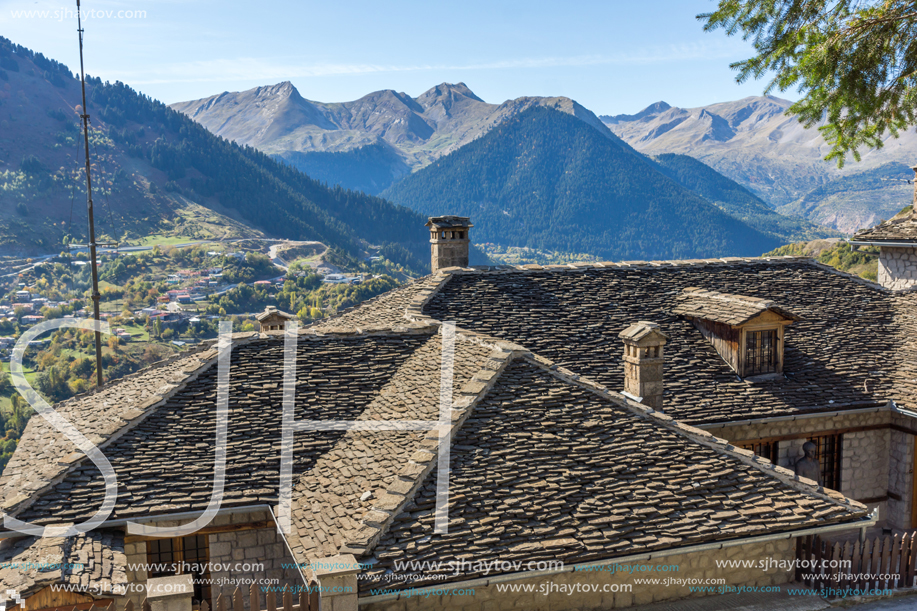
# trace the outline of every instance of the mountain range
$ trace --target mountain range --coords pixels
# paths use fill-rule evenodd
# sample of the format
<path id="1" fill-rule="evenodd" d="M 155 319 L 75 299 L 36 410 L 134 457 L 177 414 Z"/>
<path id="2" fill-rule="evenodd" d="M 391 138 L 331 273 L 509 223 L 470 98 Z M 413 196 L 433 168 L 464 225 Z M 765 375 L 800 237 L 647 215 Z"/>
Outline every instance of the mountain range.
<path id="1" fill-rule="evenodd" d="M 123 84 L 87 78 L 87 96 L 93 127 L 90 135 L 97 228 L 100 240 L 124 241 L 174 238 L 203 239 L 268 236 L 302 240 L 316 240 L 358 256 L 370 245 L 381 248 L 388 258 L 420 273 L 428 268 L 429 250 L 422 215 L 379 198 L 323 184 L 257 150 L 219 138 L 194 121 Z M 80 84 L 67 67 L 0 37 L 0 255 L 54 254 L 68 241 L 86 241 L 86 219 L 82 139 L 79 126 Z M 476 249 L 472 258 L 481 263 L 488 260 Z"/>
<path id="2" fill-rule="evenodd" d="M 913 128 L 901 134 L 900 138 L 886 137 L 884 148 L 864 152 L 859 163 L 849 158 L 843 170 L 823 159 L 831 150 L 816 126 L 806 130 L 795 118 L 785 114 L 792 102 L 772 95 L 685 109 L 658 102 L 633 115 L 601 116 L 602 120 L 611 130 L 638 150 L 647 154 L 676 153 L 692 156 L 749 189 L 778 210 L 790 215 L 800 214 L 813 221 L 849 233 L 892 216 L 909 202 L 909 190 L 904 180 L 914 176 L 905 166 L 917 164 L 917 132 Z M 876 183 L 870 176 L 887 179 L 880 190 L 855 190 L 842 197 L 826 197 L 822 195 L 858 182 Z M 902 171 L 889 176 L 891 167 Z M 833 182 L 836 186 L 822 189 Z"/>
<path id="3" fill-rule="evenodd" d="M 728 252 L 752 257 L 800 236 L 808 223 L 782 217 L 745 189 L 688 156 L 668 155 L 657 161 L 640 154 L 620 140 L 608 138 L 582 120 L 548 107 L 533 107 L 499 124 L 485 135 L 393 184 L 381 196 L 431 216 L 447 212 L 471 217 L 475 225 L 474 240 L 508 246 L 524 246 L 540 250 L 591 254 L 605 260 L 695 258 Z"/>
<path id="4" fill-rule="evenodd" d="M 348 103 L 330 104 L 305 100 L 289 82 L 167 107 L 123 85 L 88 79 L 98 226 L 103 238 L 119 241 L 181 236 L 194 239 L 264 236 L 320 241 L 358 255 L 372 245 L 412 270 L 426 269 L 429 250 L 422 227 L 426 214 L 469 214 L 474 218 L 476 240 L 619 259 L 754 255 L 788 242 L 837 234 L 809 222 L 780 215 L 758 195 L 696 159 L 680 154 L 643 154 L 614 133 L 602 119 L 569 98 L 521 98 L 494 105 L 483 101 L 462 83 L 440 85 L 415 98 L 387 89 Z M 0 38 L 0 121 L 0 254 L 55 253 L 65 240 L 83 241 L 84 213 L 77 81 L 66 67 Z M 487 261 L 480 251 L 474 250 L 472 264 Z M 663 110 L 661 106 L 644 112 L 644 118 Z M 365 192 L 382 193 L 392 201 Z"/>
<path id="5" fill-rule="evenodd" d="M 203 125 L 215 134 L 275 156 L 319 179 L 376 194 L 407 173 L 417 170 L 471 142 L 505 120 L 533 106 L 549 107 L 577 117 L 610 138 L 616 138 L 595 114 L 567 97 L 523 97 L 496 104 L 484 102 L 463 83 L 437 85 L 416 98 L 391 90 L 375 91 L 353 102 L 327 103 L 306 100 L 289 81 L 239 92 L 227 92 L 199 100 L 177 103 L 170 106 Z M 340 153 L 336 155 L 313 155 L 316 153 Z"/>
<path id="6" fill-rule="evenodd" d="M 868 184 L 873 171 L 888 179 L 889 163 L 912 165 L 917 154 L 917 136 L 912 129 L 899 139 L 888 137 L 884 149 L 864 153 L 862 162 L 849 161 L 843 171 L 824 159 L 830 150 L 817 128 L 805 129 L 796 119 L 785 114 L 792 102 L 772 96 L 761 96 L 685 110 L 660 101 L 633 115 L 597 115 L 566 97 L 523 97 L 497 104 L 484 102 L 463 83 L 438 85 L 416 97 L 390 90 L 377 91 L 351 102 L 331 103 L 306 100 L 289 81 L 278 84 L 171 105 L 219 135 L 255 147 L 327 183 L 379 194 L 408 174 L 417 171 L 487 133 L 497 125 L 533 106 L 550 107 L 578 118 L 608 138 L 620 137 L 635 149 L 650 156 L 673 153 L 693 157 L 742 186 L 785 216 L 798 216 L 847 234 L 893 215 L 908 202 L 906 182 L 886 179 L 885 189 L 877 192 L 861 190 L 842 196 L 821 197 L 821 187 L 840 179 L 842 187 L 852 184 L 846 178 L 861 174 Z M 909 171 L 896 178 L 907 179 Z"/>

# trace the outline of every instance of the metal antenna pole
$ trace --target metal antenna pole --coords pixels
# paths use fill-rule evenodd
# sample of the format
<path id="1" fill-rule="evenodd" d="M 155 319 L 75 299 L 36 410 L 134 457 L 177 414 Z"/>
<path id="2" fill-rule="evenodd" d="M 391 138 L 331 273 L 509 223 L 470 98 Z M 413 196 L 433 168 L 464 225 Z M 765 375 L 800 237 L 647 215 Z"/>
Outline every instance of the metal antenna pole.
<path id="1" fill-rule="evenodd" d="M 80 0 L 76 0 L 78 23 L 80 62 L 80 70 L 82 93 L 82 108 L 81 119 L 83 123 L 86 167 L 88 219 L 89 227 L 89 245 L 92 286 L 93 313 L 95 320 L 100 321 L 100 294 L 98 280 L 98 273 L 93 203 L 92 199 L 91 170 L 89 143 L 89 117 L 86 98 L 85 76 L 83 60 L 83 30 L 81 26 L 80 5 Z M 96 371 L 97 387 L 103 387 L 101 331 L 95 330 Z"/>

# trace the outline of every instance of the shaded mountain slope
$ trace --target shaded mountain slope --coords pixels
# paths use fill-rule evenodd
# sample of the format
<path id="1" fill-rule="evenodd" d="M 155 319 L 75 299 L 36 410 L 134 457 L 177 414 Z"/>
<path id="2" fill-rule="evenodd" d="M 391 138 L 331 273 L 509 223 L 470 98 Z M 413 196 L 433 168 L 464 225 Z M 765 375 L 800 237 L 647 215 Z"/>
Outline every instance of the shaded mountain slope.
<path id="1" fill-rule="evenodd" d="M 367 147 L 380 147 L 396 153 L 410 170 L 416 170 L 474 140 L 505 120 L 533 106 L 550 107 L 578 118 L 609 139 L 618 140 L 598 117 L 571 99 L 562 97 L 522 97 L 499 104 L 487 103 L 474 94 L 464 83 L 437 85 L 416 98 L 391 90 L 373 92 L 357 100 L 340 103 L 327 103 L 305 100 L 290 82 L 238 92 L 227 92 L 204 99 L 173 104 L 172 108 L 185 114 L 217 134 L 241 144 L 254 146 L 267 153 L 284 159 L 297 167 L 318 170 L 314 177 L 351 188 L 363 188 L 368 184 L 376 184 L 395 164 L 366 154 L 311 157 L 315 153 L 346 152 Z M 353 168 L 360 166 L 374 176 L 370 181 L 353 173 Z M 382 189 L 399 176 L 396 170 Z"/>
<path id="2" fill-rule="evenodd" d="M 475 241 L 571 252 L 587 252 L 605 259 L 660 259 L 736 255 L 755 255 L 780 245 L 779 241 L 742 223 L 663 174 L 652 161 L 634 154 L 630 147 L 601 135 L 597 130 L 567 114 L 544 108 L 532 108 L 495 127 L 490 133 L 393 185 L 382 195 L 426 214 L 454 213 L 470 216 L 474 224 L 473 237 Z"/>
<path id="3" fill-rule="evenodd" d="M 796 242 L 836 236 L 840 233 L 797 217 L 784 216 L 745 188 L 699 161 L 686 155 L 662 154 L 653 157 L 665 174 L 686 188 L 701 196 L 721 209 L 752 227 L 786 242 Z"/>
<path id="4" fill-rule="evenodd" d="M 89 110 L 93 124 L 92 142 L 99 230 L 103 239 L 127 240 L 167 231 L 196 213 L 186 228 L 189 237 L 229 238 L 236 234 L 269 235 L 300 240 L 318 240 L 358 255 L 366 245 L 395 244 L 414 253 L 409 266 L 421 272 L 428 266 L 429 251 L 421 215 L 378 198 L 327 186 L 253 148 L 240 146 L 218 137 L 185 116 L 123 84 L 88 79 Z M 67 220 L 73 212 L 72 239 L 85 240 L 85 210 L 78 119 L 79 84 L 67 68 L 4 39 L 0 39 L 0 56 L 5 67 L 0 73 L 0 115 L 3 129 L 0 154 L 0 253 L 57 253 L 72 226 Z M 209 235 L 200 235 L 203 216 L 210 224 Z"/>
<path id="5" fill-rule="evenodd" d="M 370 194 L 378 194 L 398 179 L 411 171 L 401 156 L 386 143 L 376 143 L 345 151 L 304 153 L 295 151 L 288 151 L 273 156 L 294 167 L 315 179 L 330 185 L 341 185 L 354 190 Z"/>
<path id="6" fill-rule="evenodd" d="M 778 209 L 781 213 L 803 216 L 825 225 L 834 227 L 846 233 L 854 233 L 860 229 L 870 227 L 893 216 L 911 201 L 914 187 L 907 181 L 913 179 L 914 173 L 906 164 L 899 162 L 890 162 L 873 169 L 839 177 L 814 189 L 799 199 Z"/>
<path id="7" fill-rule="evenodd" d="M 754 96 L 739 100 L 686 109 L 658 102 L 633 115 L 601 116 L 602 120 L 618 135 L 639 151 L 653 155 L 668 153 L 690 155 L 753 192 L 770 205 L 842 231 L 860 227 L 871 218 L 882 216 L 883 205 L 864 192 L 852 193 L 849 197 L 828 199 L 821 204 L 811 205 L 819 187 L 840 178 L 874 170 L 892 161 L 912 165 L 917 161 L 917 129 L 909 129 L 898 139 L 888 136 L 882 149 L 864 152 L 861 163 L 849 159 L 843 171 L 823 159 L 831 150 L 816 127 L 805 129 L 796 118 L 785 114 L 792 102 L 773 96 Z M 793 203 L 807 197 L 810 203 L 802 207 Z"/>

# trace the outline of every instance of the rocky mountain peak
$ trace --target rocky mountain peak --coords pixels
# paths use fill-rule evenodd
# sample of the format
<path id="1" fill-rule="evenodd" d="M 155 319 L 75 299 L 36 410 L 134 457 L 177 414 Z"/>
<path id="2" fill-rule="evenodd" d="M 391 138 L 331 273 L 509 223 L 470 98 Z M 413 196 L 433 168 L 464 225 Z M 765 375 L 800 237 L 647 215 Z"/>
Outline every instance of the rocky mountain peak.
<path id="1" fill-rule="evenodd" d="M 474 94 L 464 82 L 460 82 L 455 84 L 447 83 L 442 83 L 428 90 L 416 98 L 417 102 L 426 107 L 430 106 L 441 100 L 446 99 L 453 100 L 457 97 L 467 98 L 479 102 L 483 102 L 483 100 Z"/>
<path id="2" fill-rule="evenodd" d="M 611 116 L 609 115 L 603 115 L 599 117 L 605 124 L 615 124 L 620 122 L 635 121 L 655 116 L 668 110 L 672 107 L 664 101 L 659 101 L 648 106 L 637 113 L 632 115 L 624 114 Z"/>

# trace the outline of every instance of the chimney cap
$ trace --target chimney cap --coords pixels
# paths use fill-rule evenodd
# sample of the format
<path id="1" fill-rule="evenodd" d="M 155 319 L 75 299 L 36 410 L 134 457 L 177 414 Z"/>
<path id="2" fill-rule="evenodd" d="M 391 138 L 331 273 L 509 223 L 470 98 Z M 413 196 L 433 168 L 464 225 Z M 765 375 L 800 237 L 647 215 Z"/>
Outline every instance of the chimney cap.
<path id="1" fill-rule="evenodd" d="M 271 316 L 278 316 L 285 319 L 292 319 L 296 317 L 291 314 L 278 310 L 275 306 L 266 306 L 265 310 L 261 314 L 256 315 L 256 319 L 260 322 L 265 320 Z"/>
<path id="2" fill-rule="evenodd" d="M 443 215 L 445 216 L 430 217 L 426 225 L 428 227 L 443 228 L 470 228 L 474 226 L 470 222 L 470 217 L 464 217 L 452 215 Z"/>
<path id="3" fill-rule="evenodd" d="M 664 343 L 670 337 L 663 332 L 657 323 L 646 321 L 640 321 L 633 324 L 619 334 L 619 338 L 636 342 L 655 336 Z"/>

